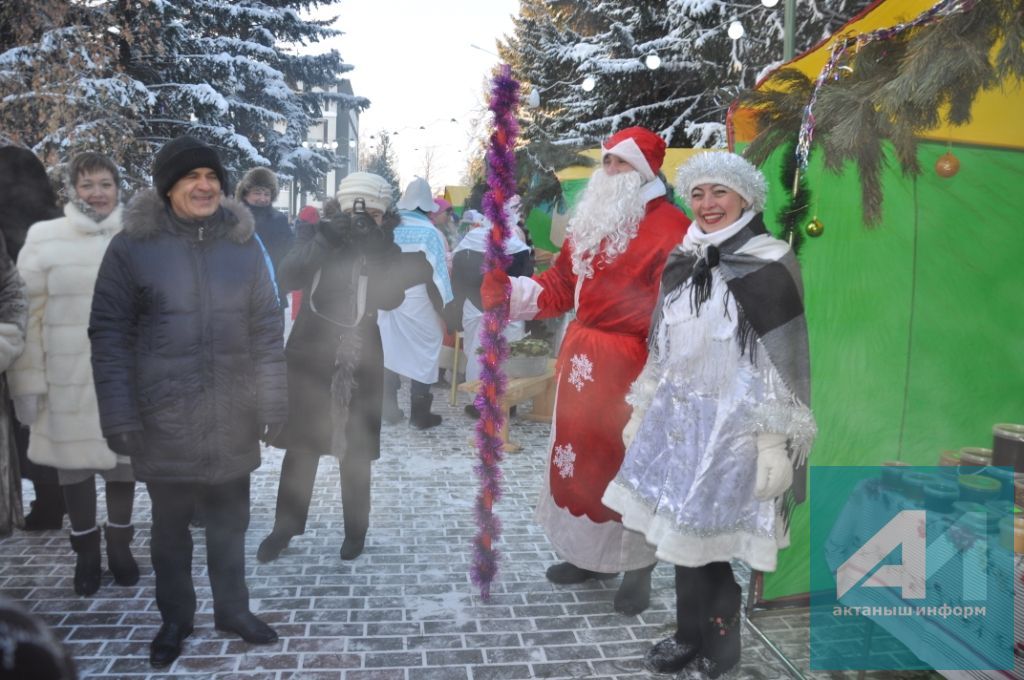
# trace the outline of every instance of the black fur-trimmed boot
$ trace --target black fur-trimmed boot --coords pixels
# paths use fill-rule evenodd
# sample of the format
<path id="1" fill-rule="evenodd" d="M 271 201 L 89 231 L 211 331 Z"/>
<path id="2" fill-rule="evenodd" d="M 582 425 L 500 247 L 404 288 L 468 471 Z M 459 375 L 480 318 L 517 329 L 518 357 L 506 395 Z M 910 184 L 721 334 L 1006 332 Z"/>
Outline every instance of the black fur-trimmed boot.
<path id="1" fill-rule="evenodd" d="M 70 541 L 73 549 L 77 556 L 74 577 L 74 590 L 76 594 L 86 596 L 94 594 L 99 588 L 101 579 L 101 565 L 100 532 L 98 526 L 84 533 L 70 535 Z"/>
<path id="2" fill-rule="evenodd" d="M 441 424 L 442 420 L 442 416 L 430 412 L 433 399 L 433 394 L 424 394 L 414 395 L 410 397 L 411 411 L 410 424 L 420 430 L 429 429 Z"/>
<path id="3" fill-rule="evenodd" d="M 131 552 L 130 545 L 134 535 L 134 525 L 121 526 L 108 523 L 104 529 L 108 562 L 108 567 L 112 573 L 115 581 L 118 585 L 129 586 L 137 584 L 140 576 L 139 567 Z"/>

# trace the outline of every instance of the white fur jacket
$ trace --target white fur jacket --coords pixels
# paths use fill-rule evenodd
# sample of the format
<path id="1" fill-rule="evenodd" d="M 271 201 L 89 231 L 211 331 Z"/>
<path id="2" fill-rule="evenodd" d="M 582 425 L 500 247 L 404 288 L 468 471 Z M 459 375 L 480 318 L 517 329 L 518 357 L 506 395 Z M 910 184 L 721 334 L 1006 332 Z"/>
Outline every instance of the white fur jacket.
<path id="1" fill-rule="evenodd" d="M 25 351 L 8 372 L 13 397 L 32 395 L 41 397 L 35 422 L 30 423 L 31 433 L 28 456 L 31 461 L 64 469 L 112 469 L 119 459 L 107 446 L 101 432 L 92 371 L 88 328 L 93 292 L 100 263 L 113 236 L 121 230 L 121 206 L 98 224 L 70 203 L 65 206 L 64 217 L 36 223 L 30 229 L 16 265 L 25 282 L 29 308 Z"/>

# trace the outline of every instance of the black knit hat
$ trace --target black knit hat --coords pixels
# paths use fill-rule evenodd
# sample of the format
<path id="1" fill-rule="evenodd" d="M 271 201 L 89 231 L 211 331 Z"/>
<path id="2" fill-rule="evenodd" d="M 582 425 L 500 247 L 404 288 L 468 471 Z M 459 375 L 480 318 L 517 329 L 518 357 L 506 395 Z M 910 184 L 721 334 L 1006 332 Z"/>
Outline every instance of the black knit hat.
<path id="1" fill-rule="evenodd" d="M 196 168 L 209 168 L 214 170 L 220 182 L 222 191 L 228 195 L 228 177 L 219 157 L 214 149 L 198 139 L 189 135 L 182 135 L 168 142 L 157 152 L 152 165 L 152 171 L 154 187 L 162 199 L 167 200 L 167 194 L 178 180 Z"/>

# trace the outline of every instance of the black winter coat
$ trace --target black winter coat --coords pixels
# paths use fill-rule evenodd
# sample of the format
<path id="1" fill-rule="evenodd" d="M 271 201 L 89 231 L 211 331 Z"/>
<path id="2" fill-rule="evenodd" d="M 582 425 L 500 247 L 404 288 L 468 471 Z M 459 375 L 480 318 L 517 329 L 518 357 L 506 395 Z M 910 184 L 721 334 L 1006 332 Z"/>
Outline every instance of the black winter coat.
<path id="1" fill-rule="evenodd" d="M 294 241 L 294 235 L 289 225 L 285 214 L 269 206 L 255 206 L 247 205 L 254 218 L 256 232 L 265 247 L 277 276 L 276 283 L 279 289 L 282 306 L 287 306 L 287 295 L 289 291 L 282 285 L 278 270 L 284 257 L 291 248 Z"/>
<path id="2" fill-rule="evenodd" d="M 452 257 L 451 274 L 454 299 L 445 306 L 443 317 L 449 332 L 463 332 L 463 320 L 464 301 L 468 300 L 479 309 L 483 309 L 480 291 L 483 280 L 484 253 L 468 249 L 457 251 Z M 532 276 L 534 271 L 534 260 L 531 251 L 523 250 L 513 255 L 512 260 L 505 272 L 510 276 Z"/>
<path id="3" fill-rule="evenodd" d="M 245 476 L 260 465 L 260 435 L 263 424 L 285 422 L 286 390 L 282 316 L 263 252 L 255 238 L 251 213 L 233 199 L 224 199 L 218 214 L 198 224 L 178 221 L 154 191 L 145 191 L 126 206 L 123 232 L 113 238 L 103 259 L 96 284 L 89 327 L 93 367 L 103 436 L 142 430 L 145 449 L 132 459 L 135 476 L 142 481 L 220 483 Z"/>
<path id="4" fill-rule="evenodd" d="M 395 309 L 403 302 L 405 288 L 430 280 L 433 272 L 422 253 L 403 253 L 392 242 L 380 253 L 367 254 L 332 243 L 322 232 L 322 224 L 299 230 L 295 244 L 281 264 L 280 279 L 290 289 L 303 289 L 302 304 L 286 347 L 289 389 L 289 411 L 288 426 L 279 445 L 311 455 L 332 453 L 332 412 L 347 410 L 345 455 L 356 455 L 375 460 L 380 456 L 380 436 L 383 389 L 383 353 L 377 321 L 377 311 Z M 357 278 L 360 270 L 367 275 L 365 311 L 355 333 L 358 347 L 340 347 L 339 336 L 346 333 L 334 321 L 352 322 L 357 290 L 353 283 L 353 272 Z M 332 404 L 332 381 L 339 355 L 344 357 L 348 351 L 354 355 L 354 380 L 348 404 Z M 311 292 L 312 282 L 319 272 L 316 290 Z"/>

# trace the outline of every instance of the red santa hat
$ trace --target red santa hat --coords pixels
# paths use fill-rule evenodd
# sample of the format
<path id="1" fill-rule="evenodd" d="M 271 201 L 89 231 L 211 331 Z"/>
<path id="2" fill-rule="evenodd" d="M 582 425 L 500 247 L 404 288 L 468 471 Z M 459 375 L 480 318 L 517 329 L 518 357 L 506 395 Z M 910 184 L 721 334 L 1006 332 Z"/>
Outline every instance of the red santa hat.
<path id="1" fill-rule="evenodd" d="M 612 154 L 626 161 L 638 171 L 646 182 L 654 180 L 662 165 L 665 155 L 666 143 L 659 135 L 643 127 L 631 127 L 619 131 L 602 143 L 602 162 L 605 155 Z"/>

